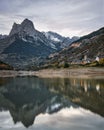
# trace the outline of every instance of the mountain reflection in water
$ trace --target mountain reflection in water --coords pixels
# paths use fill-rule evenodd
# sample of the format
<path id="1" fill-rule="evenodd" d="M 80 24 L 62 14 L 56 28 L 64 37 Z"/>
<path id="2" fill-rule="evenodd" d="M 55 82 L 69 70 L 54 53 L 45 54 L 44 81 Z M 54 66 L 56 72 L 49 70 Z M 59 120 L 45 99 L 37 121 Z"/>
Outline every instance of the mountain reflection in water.
<path id="1" fill-rule="evenodd" d="M 13 120 L 16 125 L 11 126 L 15 128 L 18 123 L 19 122 L 20 122 L 26 127 L 28 127 L 34 124 L 37 129 L 39 129 L 37 125 L 38 124 L 42 125 L 46 121 L 50 125 L 57 123 L 60 121 L 64 123 L 66 120 L 66 126 L 64 126 L 65 124 L 62 125 L 67 129 L 69 128 L 68 122 L 70 121 L 70 123 L 69 123 L 71 127 L 75 124 L 73 123 L 74 119 L 74 115 L 78 116 L 77 118 L 81 120 L 85 118 L 85 123 L 87 117 L 92 120 L 91 117 L 95 118 L 95 122 L 93 122 L 93 126 L 96 126 L 95 130 L 100 125 L 103 130 L 104 128 L 104 118 L 103 120 L 104 114 L 104 80 L 102 79 L 81 79 L 55 78 L 47 78 L 27 77 L 17 77 L 13 78 L 0 78 L 0 108 L 1 112 L 0 117 L 0 121 L 2 124 L 0 123 L 0 128 L 2 128 L 2 130 L 5 124 L 6 118 L 10 121 L 9 112 Z M 76 121 L 75 123 L 78 128 L 79 124 L 82 128 L 86 125 Z M 100 115 L 103 117 L 97 116 L 99 115 L 93 114 L 95 113 L 96 113 Z M 89 110 L 82 109 L 85 108 Z M 92 114 L 90 111 L 94 112 Z M 53 117 L 54 119 L 56 121 L 53 121 Z M 82 107 L 84 108 L 80 108 L 80 106 Z M 19 123 L 19 127 L 21 126 Z M 79 129 L 81 129 L 80 126 Z M 6 112 L 6 117 L 5 115 Z M 4 121 L 2 120 L 5 119 Z M 97 125 L 98 122 L 98 126 Z"/>

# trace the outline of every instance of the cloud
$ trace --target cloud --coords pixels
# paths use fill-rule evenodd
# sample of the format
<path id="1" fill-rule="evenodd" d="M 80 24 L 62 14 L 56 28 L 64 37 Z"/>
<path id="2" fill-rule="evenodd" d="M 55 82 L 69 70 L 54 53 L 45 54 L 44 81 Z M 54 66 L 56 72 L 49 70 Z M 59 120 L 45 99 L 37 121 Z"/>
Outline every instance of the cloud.
<path id="1" fill-rule="evenodd" d="M 71 107 L 69 108 L 65 108 L 56 113 L 52 114 L 53 115 L 45 114 L 40 114 L 40 115 L 36 117 L 36 119 L 34 123 L 34 127 L 39 130 L 41 130 L 41 127 L 44 130 L 50 130 L 54 129 L 61 130 L 70 130 L 68 129 L 75 130 L 98 130 L 100 124 L 101 125 L 102 125 L 104 121 L 103 118 L 98 115 L 97 115 L 93 113 L 88 110 L 86 110 L 82 108 L 75 108 Z M 103 129 L 104 126 L 103 125 L 101 129 Z"/>
<path id="2" fill-rule="evenodd" d="M 103 117 L 100 116 L 90 111 L 79 107 L 80 108 L 69 107 L 71 108 L 64 108 L 57 112 L 58 113 L 49 114 L 47 113 L 38 115 L 35 120 L 33 125 L 29 127 L 29 130 L 54 130 L 52 129 L 59 130 L 70 130 L 68 129 L 75 130 L 98 130 L 100 127 L 100 130 L 103 130 L 104 128 L 104 121 Z M 12 130 L 16 129 L 17 130 L 26 130 L 28 129 L 24 127 L 21 122 L 19 122 L 16 124 L 14 124 L 9 112 L 10 111 L 3 111 L 1 112 L 0 113 L 0 125 L 2 130 L 8 129 Z"/>
<path id="3" fill-rule="evenodd" d="M 61 34 L 68 36 L 78 35 L 82 35 L 86 34 L 103 26 L 104 17 L 103 16 L 104 8 L 104 4 L 103 0 L 63 0 L 17 0 L 1 0 L 0 3 L 0 18 L 1 16 L 0 25 L 0 33 L 5 33 L 9 32 L 14 21 L 17 22 L 22 22 L 23 19 L 28 18 L 34 22 L 35 28 L 36 28 L 41 31 L 48 31 L 50 30 L 55 31 Z M 9 19 L 9 23 L 8 21 Z"/>

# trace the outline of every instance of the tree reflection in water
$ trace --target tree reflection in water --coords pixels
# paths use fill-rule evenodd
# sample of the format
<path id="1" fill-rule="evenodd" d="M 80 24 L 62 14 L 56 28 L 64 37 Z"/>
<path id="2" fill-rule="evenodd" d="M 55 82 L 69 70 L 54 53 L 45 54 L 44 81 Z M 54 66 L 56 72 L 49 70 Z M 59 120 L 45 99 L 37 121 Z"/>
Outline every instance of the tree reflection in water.
<path id="1" fill-rule="evenodd" d="M 52 114 L 56 112 L 57 112 L 63 108 L 73 106 L 73 108 L 78 108 L 78 106 L 83 106 L 81 107 L 86 108 L 102 116 L 104 116 L 104 88 L 104 83 L 103 79 L 79 79 L 71 78 L 73 79 L 63 78 L 47 78 L 27 77 L 17 77 L 15 78 L 0 78 L 0 109 L 3 110 L 9 110 L 12 117 L 14 121 L 14 123 L 16 123 L 20 121 L 27 127 L 33 124 L 34 121 L 36 116 L 37 116 L 41 113 L 47 113 Z"/>

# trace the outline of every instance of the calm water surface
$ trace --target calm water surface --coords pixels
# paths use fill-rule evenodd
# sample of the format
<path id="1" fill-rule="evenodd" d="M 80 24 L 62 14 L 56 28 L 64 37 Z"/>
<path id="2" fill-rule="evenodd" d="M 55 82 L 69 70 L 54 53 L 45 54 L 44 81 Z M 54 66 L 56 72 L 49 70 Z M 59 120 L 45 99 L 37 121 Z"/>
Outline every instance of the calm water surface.
<path id="1" fill-rule="evenodd" d="M 104 130 L 104 79 L 82 79 L 70 78 L 72 79 L 66 78 L 49 78 L 27 77 L 18 77 L 12 78 L 0 78 L 0 130 L 55 130 Z"/>

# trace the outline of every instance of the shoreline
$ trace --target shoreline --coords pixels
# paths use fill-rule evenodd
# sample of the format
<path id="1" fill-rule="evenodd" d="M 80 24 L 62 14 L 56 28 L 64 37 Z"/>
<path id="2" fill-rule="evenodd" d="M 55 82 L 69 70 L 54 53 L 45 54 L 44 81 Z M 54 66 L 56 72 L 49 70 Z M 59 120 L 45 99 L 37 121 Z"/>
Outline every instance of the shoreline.
<path id="1" fill-rule="evenodd" d="M 102 78 L 100 77 L 104 78 L 104 69 L 102 68 L 98 68 L 94 67 L 96 68 L 74 68 L 70 69 L 72 68 L 66 69 L 48 69 L 40 70 L 37 72 L 35 72 L 35 75 L 39 77 L 46 78 L 44 77 L 48 78 L 49 76 L 49 78 L 53 77 L 66 78 L 75 78 L 73 77 L 78 78 L 92 78 L 90 77 L 97 78 Z"/>
<path id="2" fill-rule="evenodd" d="M 0 70 L 0 77 L 12 77 L 25 76 L 34 76 L 34 71 L 23 71 L 19 70 L 21 71 L 11 70 Z"/>
<path id="3" fill-rule="evenodd" d="M 37 71 L 22 71 L 6 70 L 0 70 L 0 77 L 10 77 L 25 76 L 35 76 L 43 78 L 57 78 L 55 77 L 59 78 L 57 77 L 62 78 L 92 78 L 90 77 L 95 78 L 104 78 L 104 68 L 98 68 L 95 67 L 91 68 L 75 68 L 59 69 L 45 69 Z"/>

